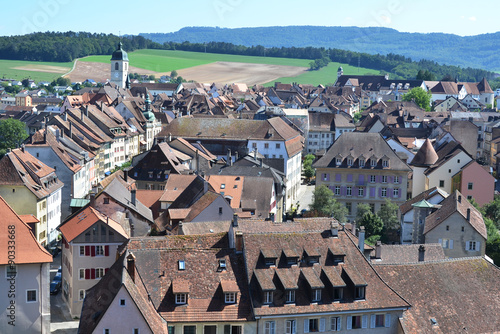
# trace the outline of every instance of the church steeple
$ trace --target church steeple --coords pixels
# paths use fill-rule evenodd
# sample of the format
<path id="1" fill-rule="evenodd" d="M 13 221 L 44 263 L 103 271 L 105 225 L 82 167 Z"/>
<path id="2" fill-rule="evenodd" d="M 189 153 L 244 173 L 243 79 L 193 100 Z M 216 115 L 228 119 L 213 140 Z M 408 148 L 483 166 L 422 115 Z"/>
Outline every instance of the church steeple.
<path id="1" fill-rule="evenodd" d="M 111 83 L 121 88 L 126 88 L 126 83 L 128 76 L 128 69 L 129 61 L 127 53 L 122 49 L 123 44 L 120 42 L 118 45 L 118 49 L 113 52 L 111 60 Z"/>

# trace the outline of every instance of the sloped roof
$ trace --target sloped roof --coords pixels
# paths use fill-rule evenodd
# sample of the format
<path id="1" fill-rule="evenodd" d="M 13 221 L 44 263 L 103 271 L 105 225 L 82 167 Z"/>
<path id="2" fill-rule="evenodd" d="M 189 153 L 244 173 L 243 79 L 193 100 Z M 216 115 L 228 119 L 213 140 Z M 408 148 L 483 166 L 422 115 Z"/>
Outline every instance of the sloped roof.
<path id="1" fill-rule="evenodd" d="M 82 210 L 78 213 L 72 216 L 61 225 L 58 228 L 61 232 L 68 243 L 70 242 L 87 230 L 89 228 L 99 221 L 107 225 L 122 236 L 127 239 L 128 235 L 120 224 L 112 219 L 111 219 L 90 206 L 88 206 Z"/>
<path id="2" fill-rule="evenodd" d="M 412 305 L 410 309 L 404 312 L 402 324 L 407 333 L 494 333 L 500 328 L 500 270 L 482 258 L 464 258 L 437 262 L 399 265 L 380 265 L 375 266 L 376 271 L 391 287 Z M 431 319 L 436 319 L 437 324 L 432 326 Z"/>
<path id="3" fill-rule="evenodd" d="M 419 250 L 420 244 L 409 244 L 407 245 L 381 245 L 381 259 L 372 259 L 372 265 L 391 264 L 419 263 Z M 435 244 L 430 243 L 423 245 L 425 249 L 424 261 L 437 261 L 446 259 L 443 249 L 441 244 Z M 375 249 L 372 253 L 372 258 L 375 254 Z"/>
<path id="4" fill-rule="evenodd" d="M 0 248 L 0 265 L 9 265 L 8 248 L 11 232 L 15 234 L 15 264 L 45 263 L 53 261 L 52 257 L 36 239 L 27 223 L 32 221 L 27 219 L 25 223 L 21 218 L 8 204 L 1 196 L 0 198 L 0 216 L 2 217 L 0 220 L 0 226 L 4 232 L 0 234 L 0 244 L 4 246 Z"/>
<path id="5" fill-rule="evenodd" d="M 445 222 L 448 217 L 457 212 L 466 219 L 467 217 L 467 210 L 470 210 L 470 217 L 469 224 L 485 239 L 487 239 L 487 230 L 481 213 L 457 190 L 441 202 L 441 208 L 429 215 L 425 221 L 424 234 L 429 232 L 441 223 Z"/>
<path id="6" fill-rule="evenodd" d="M 434 164 L 438 159 L 438 156 L 436 152 L 429 139 L 426 139 L 414 157 L 411 163 L 411 165 L 416 166 L 430 166 Z"/>

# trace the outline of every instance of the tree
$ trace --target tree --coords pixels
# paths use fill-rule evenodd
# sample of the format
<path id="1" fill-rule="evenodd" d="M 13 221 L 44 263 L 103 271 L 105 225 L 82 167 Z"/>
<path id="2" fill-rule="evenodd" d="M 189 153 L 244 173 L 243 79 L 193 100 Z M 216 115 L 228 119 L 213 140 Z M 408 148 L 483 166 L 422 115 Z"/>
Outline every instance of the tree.
<path id="1" fill-rule="evenodd" d="M 2 156 L 6 153 L 7 149 L 13 149 L 19 147 L 21 144 L 28 136 L 25 129 L 25 124 L 17 119 L 9 118 L 4 120 L 0 121 L 0 155 Z"/>
<path id="2" fill-rule="evenodd" d="M 399 228 L 398 213 L 399 206 L 391 201 L 391 200 L 386 198 L 385 201 L 384 205 L 382 205 L 380 210 L 378 211 L 377 215 L 382 219 L 385 229 L 390 229 L 395 230 Z"/>
<path id="3" fill-rule="evenodd" d="M 427 110 L 425 111 L 429 111 L 431 110 L 430 105 L 431 98 L 432 96 L 430 92 L 426 91 L 420 87 L 416 87 L 412 89 L 407 93 L 403 95 L 403 101 L 410 101 L 414 100 L 421 108 Z"/>
<path id="4" fill-rule="evenodd" d="M 312 164 L 315 158 L 315 156 L 311 154 L 309 154 L 305 156 L 303 164 L 303 171 L 304 177 L 308 180 L 312 178 L 315 175 L 315 171 L 313 167 L 312 168 Z"/>
<path id="5" fill-rule="evenodd" d="M 366 212 L 362 217 L 360 221 L 358 222 L 360 226 L 364 226 L 365 227 L 366 237 L 372 237 L 370 236 L 380 235 L 384 226 L 384 224 L 381 218 L 377 215 L 370 212 Z"/>
<path id="6" fill-rule="evenodd" d="M 25 78 L 27 79 L 24 79 L 21 81 L 23 86 L 26 87 L 28 87 L 30 83 L 29 84 L 29 79 Z"/>
<path id="7" fill-rule="evenodd" d="M 348 214 L 347 208 L 340 203 L 335 200 L 333 192 L 324 185 L 316 187 L 313 193 L 313 201 L 311 205 L 310 204 L 310 209 L 316 213 L 316 216 L 333 217 L 340 222 L 345 222 L 346 218 L 344 217 Z"/>
<path id="8" fill-rule="evenodd" d="M 371 208 L 369 204 L 367 203 L 361 203 L 357 205 L 357 210 L 356 221 L 361 221 L 365 213 L 370 212 L 371 214 Z"/>
<path id="9" fill-rule="evenodd" d="M 171 78 L 175 78 L 179 75 L 178 74 L 176 70 L 171 71 L 171 75 L 170 73 Z"/>
<path id="10" fill-rule="evenodd" d="M 500 264 L 500 234 L 498 230 L 493 222 L 490 218 L 485 217 L 484 220 L 487 230 L 486 254 L 491 258 L 492 258 L 495 264 L 498 265 Z"/>

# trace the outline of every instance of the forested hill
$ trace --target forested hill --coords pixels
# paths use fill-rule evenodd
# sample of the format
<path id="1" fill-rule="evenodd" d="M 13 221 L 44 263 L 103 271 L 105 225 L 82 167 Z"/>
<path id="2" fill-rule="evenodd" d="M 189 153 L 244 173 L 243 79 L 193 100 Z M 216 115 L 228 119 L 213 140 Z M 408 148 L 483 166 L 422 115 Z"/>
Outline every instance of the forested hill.
<path id="1" fill-rule="evenodd" d="M 171 41 L 180 43 L 187 41 L 194 43 L 202 43 L 214 41 L 231 43 L 244 46 L 261 45 L 265 47 L 317 47 L 334 48 L 372 54 L 400 54 L 415 60 L 425 59 L 435 61 L 441 64 L 445 64 L 493 70 L 500 70 L 500 58 L 498 54 L 498 47 L 500 43 L 500 32 L 480 35 L 463 37 L 451 34 L 437 33 L 426 34 L 418 33 L 403 33 L 393 29 L 374 27 L 363 28 L 355 27 L 294 26 L 274 27 L 240 28 L 187 27 L 173 33 L 144 33 L 140 35 L 159 43 Z"/>

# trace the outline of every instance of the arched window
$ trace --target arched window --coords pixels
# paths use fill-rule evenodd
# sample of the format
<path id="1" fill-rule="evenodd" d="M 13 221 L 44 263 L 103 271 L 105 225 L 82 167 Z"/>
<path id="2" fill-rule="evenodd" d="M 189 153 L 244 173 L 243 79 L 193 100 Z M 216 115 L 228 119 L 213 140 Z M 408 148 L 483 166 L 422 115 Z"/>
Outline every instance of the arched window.
<path id="1" fill-rule="evenodd" d="M 115 64 L 115 70 L 119 70 L 119 65 L 117 61 Z"/>

